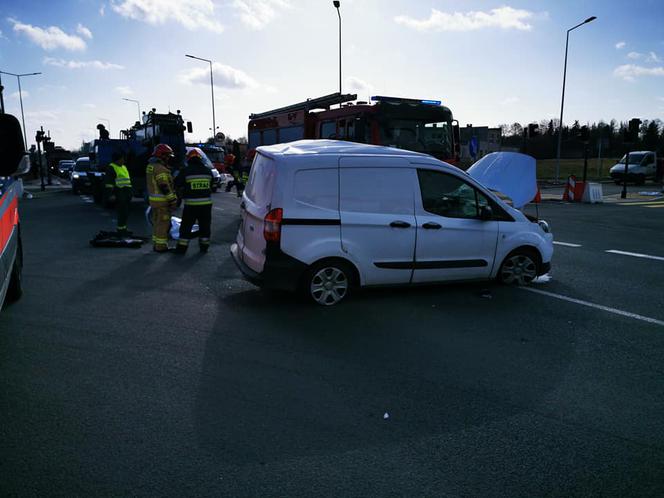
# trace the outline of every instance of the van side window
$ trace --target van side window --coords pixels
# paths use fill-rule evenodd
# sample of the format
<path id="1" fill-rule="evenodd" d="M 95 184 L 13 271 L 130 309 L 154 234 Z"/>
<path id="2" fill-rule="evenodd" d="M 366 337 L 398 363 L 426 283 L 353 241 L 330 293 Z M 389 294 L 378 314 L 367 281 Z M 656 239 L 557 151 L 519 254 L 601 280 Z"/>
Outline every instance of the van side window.
<path id="1" fill-rule="evenodd" d="M 644 164 L 645 165 L 655 164 L 654 163 L 654 159 L 655 159 L 653 154 L 648 154 L 645 159 Z"/>
<path id="2" fill-rule="evenodd" d="M 424 210 L 433 214 L 450 218 L 478 218 L 481 207 L 490 205 L 489 199 L 473 187 L 456 176 L 441 172 L 419 169 L 418 176 Z"/>
<path id="3" fill-rule="evenodd" d="M 339 203 L 338 176 L 338 168 L 331 169 L 320 169 L 300 170 L 296 172 L 294 184 L 294 198 L 296 202 L 310 207 L 338 211 Z"/>
<path id="4" fill-rule="evenodd" d="M 336 139 L 336 121 L 328 121 L 321 123 L 320 128 L 320 139 Z"/>

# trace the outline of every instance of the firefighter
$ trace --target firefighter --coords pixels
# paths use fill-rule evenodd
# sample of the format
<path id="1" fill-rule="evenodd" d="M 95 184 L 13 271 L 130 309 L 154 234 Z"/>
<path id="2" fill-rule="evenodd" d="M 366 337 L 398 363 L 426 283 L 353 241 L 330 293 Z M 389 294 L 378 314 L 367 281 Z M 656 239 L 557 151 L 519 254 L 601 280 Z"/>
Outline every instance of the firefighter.
<path id="1" fill-rule="evenodd" d="M 179 254 L 185 254 L 189 245 L 193 225 L 197 222 L 199 226 L 199 251 L 206 254 L 210 245 L 212 206 L 211 192 L 212 172 L 204 163 L 201 152 L 194 148 L 187 155 L 187 166 L 181 170 L 175 180 L 175 185 L 183 201 L 184 205 L 177 246 L 175 252 Z"/>
<path id="2" fill-rule="evenodd" d="M 238 172 L 235 165 L 236 163 L 236 156 L 231 153 L 227 153 L 224 158 L 225 168 L 226 172 L 233 176 L 233 180 L 227 183 L 225 191 L 229 193 L 234 185 L 238 191 L 238 197 L 239 195 L 239 190 L 238 181 L 239 179 Z"/>
<path id="3" fill-rule="evenodd" d="M 111 202 L 115 201 L 117 213 L 117 231 L 118 235 L 123 236 L 128 235 L 127 221 L 128 221 L 130 207 L 133 195 L 132 187 L 129 172 L 125 163 L 125 155 L 121 152 L 114 152 L 112 156 L 112 161 L 107 167 L 105 173 L 105 180 L 106 198 Z"/>
<path id="4" fill-rule="evenodd" d="M 169 163 L 174 156 L 172 148 L 165 144 L 158 144 L 154 149 L 146 169 L 146 181 L 150 204 L 152 211 L 153 235 L 153 251 L 158 252 L 168 252 L 168 237 L 171 221 L 171 215 L 177 204 L 177 197 L 174 190 L 173 180 Z"/>

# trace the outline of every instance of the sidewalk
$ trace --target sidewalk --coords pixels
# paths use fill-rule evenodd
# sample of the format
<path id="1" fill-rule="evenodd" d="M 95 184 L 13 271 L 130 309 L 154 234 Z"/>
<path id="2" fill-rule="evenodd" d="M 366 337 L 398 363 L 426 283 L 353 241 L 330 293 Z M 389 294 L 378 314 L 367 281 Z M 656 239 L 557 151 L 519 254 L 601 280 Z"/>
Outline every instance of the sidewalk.
<path id="1" fill-rule="evenodd" d="M 44 179 L 45 187 L 44 191 L 41 190 L 41 179 L 22 179 L 24 194 L 25 197 L 33 196 L 34 197 L 42 197 L 46 195 L 50 195 L 62 192 L 69 192 L 71 189 L 71 185 L 69 181 L 65 179 L 53 176 L 52 179 L 52 185 L 47 185 L 47 178 Z"/>

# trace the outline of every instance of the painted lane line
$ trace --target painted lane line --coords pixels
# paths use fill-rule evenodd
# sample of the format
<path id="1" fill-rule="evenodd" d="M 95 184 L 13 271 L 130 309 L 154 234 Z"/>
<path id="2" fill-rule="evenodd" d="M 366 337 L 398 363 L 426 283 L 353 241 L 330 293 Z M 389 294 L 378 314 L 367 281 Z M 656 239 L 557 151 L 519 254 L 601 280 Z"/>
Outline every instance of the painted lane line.
<path id="1" fill-rule="evenodd" d="M 642 321 L 664 327 L 664 321 L 629 312 L 614 308 L 597 304 L 566 296 L 528 287 L 520 287 L 520 289 L 530 292 L 546 296 L 565 301 L 611 313 L 625 317 Z"/>
<path id="2" fill-rule="evenodd" d="M 664 203 L 659 203 L 661 204 L 653 205 L 649 205 L 643 207 L 650 208 L 664 208 Z"/>
<path id="3" fill-rule="evenodd" d="M 553 244 L 556 245 L 567 247 L 578 248 L 582 247 L 582 245 L 578 244 L 562 242 L 558 241 L 554 241 Z"/>
<path id="4" fill-rule="evenodd" d="M 657 260 L 660 261 L 664 261 L 664 257 L 658 256 L 649 255 L 640 253 L 635 253 L 617 250 L 608 250 L 604 252 L 613 254 L 629 256 L 640 258 Z"/>

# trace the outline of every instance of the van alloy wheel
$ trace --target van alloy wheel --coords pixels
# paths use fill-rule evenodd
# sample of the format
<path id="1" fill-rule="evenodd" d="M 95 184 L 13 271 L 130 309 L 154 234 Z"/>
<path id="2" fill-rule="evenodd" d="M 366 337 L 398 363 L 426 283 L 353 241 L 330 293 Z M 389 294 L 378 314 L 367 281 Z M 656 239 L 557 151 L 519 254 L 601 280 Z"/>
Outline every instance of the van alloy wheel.
<path id="1" fill-rule="evenodd" d="M 531 256 L 521 253 L 512 255 L 505 260 L 500 271 L 500 279 L 503 283 L 508 284 L 525 285 L 533 281 L 537 276 L 537 265 Z"/>
<path id="2" fill-rule="evenodd" d="M 324 267 L 315 273 L 310 281 L 310 293 L 312 298 L 319 304 L 329 306 L 336 304 L 346 296 L 349 286 L 349 281 L 347 276 L 341 269 L 334 267 Z"/>

